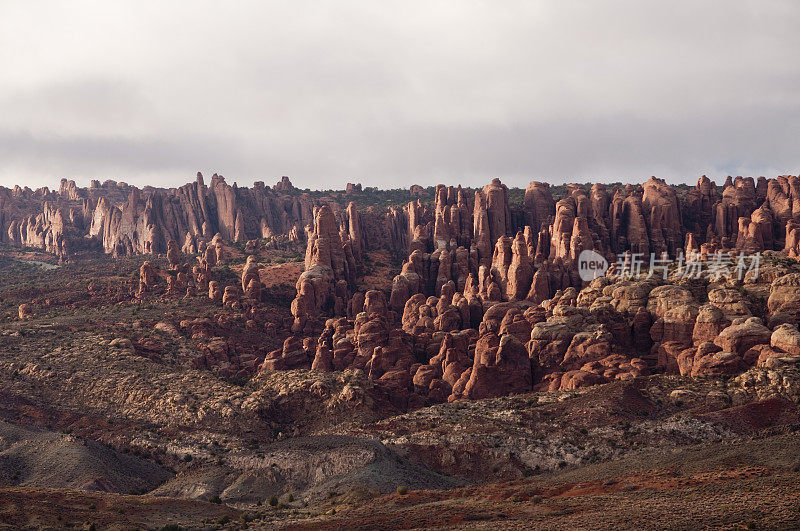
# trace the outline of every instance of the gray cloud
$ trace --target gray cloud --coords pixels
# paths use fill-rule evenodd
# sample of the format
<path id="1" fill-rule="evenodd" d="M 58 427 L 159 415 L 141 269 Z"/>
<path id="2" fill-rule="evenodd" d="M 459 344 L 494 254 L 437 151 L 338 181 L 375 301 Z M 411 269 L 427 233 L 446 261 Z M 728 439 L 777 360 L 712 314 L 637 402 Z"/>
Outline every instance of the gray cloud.
<path id="1" fill-rule="evenodd" d="M 219 172 L 242 184 L 289 175 L 298 186 L 317 188 L 342 187 L 347 180 L 384 187 L 455 182 L 478 186 L 495 175 L 512 185 L 524 186 L 529 180 L 570 181 L 639 181 L 655 174 L 674 182 L 693 182 L 701 172 L 719 180 L 728 174 L 772 175 L 800 171 L 800 31 L 800 4 L 790 1 L 717 1 L 493 2 L 444 0 L 428 2 L 236 2 L 228 7 L 216 2 L 5 2 L 0 5 L 0 158 L 0 184 L 56 185 L 59 178 L 112 178 L 138 184 L 178 185 L 191 180 L 195 171 Z"/>
<path id="2" fill-rule="evenodd" d="M 240 155 L 236 144 L 224 138 L 199 136 L 190 134 L 178 139 L 114 136 L 81 136 L 77 135 L 61 136 L 35 136 L 27 132 L 10 132 L 0 131 L 0 160 L 22 160 L 21 166 L 31 172 L 41 170 L 70 177 L 75 174 L 64 173 L 60 168 L 69 167 L 77 174 L 92 175 L 101 180 L 108 178 L 117 178 L 117 168 L 131 168 L 148 178 L 141 183 L 161 186 L 171 186 L 191 179 L 183 170 L 199 161 L 212 167 L 213 161 L 227 159 L 236 160 Z M 164 176 L 181 175 L 180 179 L 176 180 L 162 177 L 162 172 Z M 24 177 L 13 184 L 29 184 Z"/>

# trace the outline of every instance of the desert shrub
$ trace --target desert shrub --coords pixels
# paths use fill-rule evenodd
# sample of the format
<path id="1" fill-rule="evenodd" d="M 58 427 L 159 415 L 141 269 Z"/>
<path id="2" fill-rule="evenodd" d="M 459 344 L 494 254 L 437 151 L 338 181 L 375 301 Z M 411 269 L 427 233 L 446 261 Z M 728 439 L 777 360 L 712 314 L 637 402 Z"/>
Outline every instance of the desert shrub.
<path id="1" fill-rule="evenodd" d="M 397 487 L 397 492 L 399 495 L 403 495 L 407 494 L 408 490 L 406 486 L 402 485 Z"/>

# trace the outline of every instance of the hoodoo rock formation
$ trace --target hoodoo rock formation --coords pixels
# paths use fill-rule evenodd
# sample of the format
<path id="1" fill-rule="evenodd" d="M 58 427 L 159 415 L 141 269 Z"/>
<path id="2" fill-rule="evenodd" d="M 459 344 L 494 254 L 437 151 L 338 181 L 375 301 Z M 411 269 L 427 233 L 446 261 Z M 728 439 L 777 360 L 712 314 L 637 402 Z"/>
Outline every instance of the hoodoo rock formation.
<path id="1" fill-rule="evenodd" d="M 587 284 L 576 275 L 576 260 L 582 251 L 592 249 L 613 261 L 619 253 L 637 253 L 648 264 L 651 253 L 660 260 L 684 256 L 683 252 L 702 251 L 706 257 L 716 251 L 757 253 L 781 247 L 788 256 L 797 252 L 794 219 L 783 197 L 791 197 L 798 178 L 785 176 L 775 181 L 760 180 L 758 194 L 752 179 L 732 179 L 720 193 L 704 175 L 693 188 L 677 190 L 656 177 L 639 187 L 629 185 L 609 191 L 602 185 L 567 187 L 567 195 L 556 202 L 546 184 L 530 183 L 521 206 L 510 206 L 507 188 L 496 179 L 475 194 L 471 205 L 465 189 L 437 186 L 432 207 L 417 199 L 406 206 L 408 257 L 392 284 L 388 303 L 376 311 L 367 309 L 357 292 L 348 304 L 336 299 L 335 281 L 326 260 L 321 261 L 325 275 L 315 274 L 315 240 L 308 241 L 307 270 L 298 282 L 294 331 L 309 330 L 307 323 L 322 305 L 310 285 L 318 277 L 336 318 L 326 321 L 312 366 L 319 370 L 340 370 L 347 367 L 366 369 L 377 385 L 385 385 L 402 406 L 442 401 L 495 396 L 537 388 L 568 389 L 619 379 L 636 378 L 655 371 L 696 376 L 732 374 L 771 357 L 763 352 L 774 333 L 753 316 L 738 289 L 710 281 L 705 295 L 669 282 L 681 281 L 672 270 L 669 281 L 656 277 L 640 280 L 608 275 Z M 793 317 L 777 337 L 795 337 L 786 331 L 798 316 L 790 300 L 791 282 L 778 274 L 770 298 L 770 311 Z M 345 231 L 336 239 L 332 215 L 327 213 L 329 227 L 323 241 L 347 248 Z M 794 347 L 790 340 L 777 339 L 770 347 L 773 358 Z M 374 330 L 365 343 L 360 330 Z M 352 226 L 348 238 L 360 240 Z M 388 219 L 399 219 L 396 209 Z M 354 219 L 352 203 L 347 214 Z"/>
<path id="2" fill-rule="evenodd" d="M 110 181 L 83 189 L 64 179 L 59 191 L 0 188 L 0 242 L 15 247 L 36 247 L 68 260 L 73 252 L 103 251 L 113 255 L 166 254 L 166 264 L 148 256 L 131 291 L 138 298 L 207 296 L 222 313 L 213 322 L 186 326 L 207 342 L 195 365 L 242 378 L 260 370 L 307 369 L 323 371 L 360 370 L 401 410 L 439 402 L 494 397 L 537 389 L 571 389 L 659 372 L 697 377 L 731 375 L 752 367 L 791 363 L 799 356 L 800 278 L 785 262 L 800 256 L 800 178 L 791 175 L 773 179 L 729 178 L 721 188 L 703 175 L 694 186 L 672 186 L 655 176 L 641 185 L 551 185 L 534 181 L 524 190 L 510 190 L 497 178 L 479 190 L 440 185 L 431 190 L 416 186 L 406 193 L 408 204 L 376 208 L 369 198 L 378 191 L 352 184 L 339 198 L 297 190 L 286 177 L 270 189 L 259 182 L 251 188 L 238 187 L 215 174 L 207 186 L 199 173 L 196 181 L 174 189 L 138 188 Z M 262 307 L 268 296 L 259 255 L 278 241 L 305 246 L 304 268 L 297 278 L 290 316 L 279 322 L 267 318 Z M 772 261 L 758 274 L 750 268 L 744 277 L 687 278 L 676 266 L 647 274 L 651 259 L 683 261 L 696 252 L 704 259 L 728 260 L 732 269 L 739 253 L 761 253 Z M 268 353 L 240 353 L 211 330 L 232 317 L 224 312 L 241 315 L 247 329 L 279 331 L 283 346 Z M 581 253 L 592 249 L 613 265 L 605 275 L 585 282 L 578 273 Z M 390 288 L 370 285 L 377 252 L 396 260 Z M 639 259 L 645 276 L 622 268 Z M 236 275 L 223 271 L 235 256 Z M 29 318 L 31 307 L 19 308 L 19 318 Z"/>
<path id="3" fill-rule="evenodd" d="M 0 241 L 19 246 L 36 247 L 66 258 L 70 252 L 94 244 L 114 255 L 145 253 L 166 253 L 169 241 L 184 242 L 185 251 L 196 245 L 198 240 L 209 240 L 218 232 L 225 240 L 238 242 L 281 235 L 296 240 L 303 238 L 305 227 L 311 223 L 313 202 L 310 198 L 296 193 L 286 177 L 273 189 L 266 188 L 263 183 L 257 181 L 251 189 L 227 184 L 222 176 L 213 174 L 210 185 L 206 185 L 202 175 L 198 173 L 196 181 L 174 189 L 138 188 L 126 184 L 109 181 L 86 188 L 78 188 L 73 181 L 62 180 L 59 193 L 43 188 L 34 191 L 27 188 L 0 189 Z"/>
<path id="4" fill-rule="evenodd" d="M 292 303 L 291 309 L 295 319 L 292 329 L 296 332 L 304 330 L 310 319 L 318 317 L 321 311 L 331 311 L 335 314 L 341 315 L 345 313 L 350 289 L 355 283 L 356 264 L 352 249 L 352 242 L 348 233 L 339 229 L 339 225 L 332 209 L 326 205 L 321 207 L 315 212 L 313 229 L 309 236 L 305 260 L 305 270 L 297 280 L 297 296 Z"/>
<path id="5" fill-rule="evenodd" d="M 0 187 L 0 241 L 13 246 L 39 248 L 64 258 L 75 252 L 96 246 L 111 254 L 166 253 L 170 241 L 180 242 L 182 252 L 191 254 L 218 233 L 224 241 L 245 242 L 261 238 L 279 237 L 304 242 L 307 228 L 313 224 L 313 210 L 327 203 L 341 218 L 353 219 L 347 226 L 356 259 L 367 245 L 388 247 L 395 251 L 450 249 L 460 247 L 476 252 L 469 257 L 489 267 L 497 239 L 523 231 L 535 263 L 554 258 L 570 259 L 584 248 L 593 248 L 610 258 L 623 251 L 675 255 L 678 251 L 708 244 L 714 249 L 760 250 L 781 249 L 791 256 L 799 254 L 800 184 L 797 176 L 780 176 L 774 179 L 730 178 L 721 189 L 703 175 L 694 187 L 673 187 L 654 177 L 640 186 L 569 185 L 557 205 L 550 184 L 532 181 L 519 204 L 510 204 L 508 189 L 497 178 L 482 189 L 473 191 L 457 187 L 437 186 L 432 206 L 417 198 L 402 209 L 392 207 L 383 212 L 372 209 L 359 211 L 356 205 L 345 208 L 328 199 L 299 192 L 285 176 L 272 189 L 257 181 L 251 189 L 228 184 L 223 177 L 215 174 L 207 186 L 200 173 L 195 181 L 174 189 L 137 188 L 121 182 L 108 181 L 83 188 L 64 178 L 59 190 Z"/>

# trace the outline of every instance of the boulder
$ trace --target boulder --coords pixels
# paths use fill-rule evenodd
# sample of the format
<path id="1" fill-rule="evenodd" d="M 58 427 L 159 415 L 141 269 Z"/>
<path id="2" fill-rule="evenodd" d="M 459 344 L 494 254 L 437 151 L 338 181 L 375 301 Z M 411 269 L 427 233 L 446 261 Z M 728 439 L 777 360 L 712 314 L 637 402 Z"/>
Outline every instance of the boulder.
<path id="1" fill-rule="evenodd" d="M 752 317 L 747 319 L 736 319 L 734 323 L 722 330 L 718 336 L 714 339 L 714 344 L 720 347 L 723 351 L 733 353 L 741 357 L 750 349 L 755 346 L 761 344 L 770 344 L 772 332 L 768 328 L 764 326 L 759 318 Z"/>
<path id="2" fill-rule="evenodd" d="M 791 324 L 781 324 L 775 328 L 770 338 L 770 346 L 774 348 L 794 356 L 800 355 L 800 332 L 796 326 Z"/>
<path id="3" fill-rule="evenodd" d="M 691 373 L 691 377 L 717 377 L 738 374 L 746 367 L 740 355 L 736 353 L 727 351 L 722 351 L 704 354 L 696 352 L 693 362 Z"/>

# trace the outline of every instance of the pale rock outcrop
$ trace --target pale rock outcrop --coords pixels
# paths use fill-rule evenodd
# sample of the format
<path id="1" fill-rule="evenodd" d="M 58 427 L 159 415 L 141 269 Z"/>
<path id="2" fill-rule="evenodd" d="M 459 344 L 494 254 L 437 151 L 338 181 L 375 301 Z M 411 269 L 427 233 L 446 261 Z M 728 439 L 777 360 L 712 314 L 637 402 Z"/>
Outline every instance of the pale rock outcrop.
<path id="1" fill-rule="evenodd" d="M 796 325 L 786 324 L 782 324 L 775 328 L 770 339 L 770 346 L 774 348 L 794 356 L 800 356 L 800 333 Z"/>
<path id="2" fill-rule="evenodd" d="M 24 303 L 18 306 L 18 315 L 19 319 L 27 319 L 31 318 L 33 314 L 31 306 L 29 303 Z"/>
<path id="3" fill-rule="evenodd" d="M 745 357 L 749 349 L 759 344 L 769 344 L 772 333 L 768 328 L 764 326 L 760 319 L 756 317 L 752 317 L 747 319 L 741 318 L 734 320 L 732 324 L 724 329 L 720 333 L 713 342 L 724 351 L 734 353 L 741 357 Z"/>

